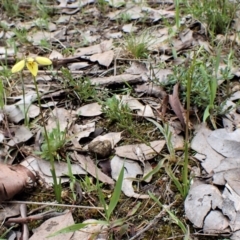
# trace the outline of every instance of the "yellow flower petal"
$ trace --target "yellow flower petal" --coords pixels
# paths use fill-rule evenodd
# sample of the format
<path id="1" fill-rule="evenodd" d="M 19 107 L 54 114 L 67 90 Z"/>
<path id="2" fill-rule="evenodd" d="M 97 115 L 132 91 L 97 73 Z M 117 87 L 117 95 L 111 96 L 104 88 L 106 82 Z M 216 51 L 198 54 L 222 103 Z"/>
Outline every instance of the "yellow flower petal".
<path id="1" fill-rule="evenodd" d="M 29 61 L 29 60 L 28 58 L 26 65 L 28 69 L 34 77 L 36 77 L 38 72 L 38 64 L 37 63 L 33 61 Z"/>
<path id="2" fill-rule="evenodd" d="M 22 60 L 20 61 L 13 66 L 11 70 L 12 73 L 15 73 L 20 71 L 24 68 L 25 64 L 25 60 Z"/>
<path id="3" fill-rule="evenodd" d="M 45 57 L 36 57 L 35 59 L 37 62 L 38 63 L 42 65 L 51 65 L 52 63 L 53 62 L 49 59 Z"/>

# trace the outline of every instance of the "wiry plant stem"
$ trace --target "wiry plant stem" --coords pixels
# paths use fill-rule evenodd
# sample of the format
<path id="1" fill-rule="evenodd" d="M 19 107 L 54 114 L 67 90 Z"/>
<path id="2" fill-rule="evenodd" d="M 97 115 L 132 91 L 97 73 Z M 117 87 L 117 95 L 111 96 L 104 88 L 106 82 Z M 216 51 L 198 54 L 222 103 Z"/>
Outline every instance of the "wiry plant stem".
<path id="1" fill-rule="evenodd" d="M 44 117 L 41 105 L 40 96 L 36 79 L 36 77 L 33 77 L 35 87 L 37 95 L 38 103 L 40 110 L 40 112 L 43 124 L 44 133 L 47 143 L 50 156 L 51 171 L 53 179 L 54 185 L 54 190 L 56 198 L 58 202 L 61 202 L 61 191 L 59 191 L 59 185 L 57 181 L 56 173 L 55 169 L 54 160 L 53 154 L 52 156 L 51 146 L 48 135 L 46 127 L 44 121 Z"/>

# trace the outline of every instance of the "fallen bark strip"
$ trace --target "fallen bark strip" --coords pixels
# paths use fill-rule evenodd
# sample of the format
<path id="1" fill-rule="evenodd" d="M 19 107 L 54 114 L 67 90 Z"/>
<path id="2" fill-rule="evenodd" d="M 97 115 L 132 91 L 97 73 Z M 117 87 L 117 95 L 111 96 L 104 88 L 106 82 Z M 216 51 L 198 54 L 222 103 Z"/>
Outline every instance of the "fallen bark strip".
<path id="1" fill-rule="evenodd" d="M 92 85 L 96 85 L 107 86 L 115 84 L 122 84 L 128 82 L 126 83 L 133 84 L 143 82 L 145 82 L 144 81 L 141 76 L 141 75 L 123 74 L 119 75 L 113 76 L 98 78 L 100 77 L 90 79 L 90 83 L 91 81 Z"/>

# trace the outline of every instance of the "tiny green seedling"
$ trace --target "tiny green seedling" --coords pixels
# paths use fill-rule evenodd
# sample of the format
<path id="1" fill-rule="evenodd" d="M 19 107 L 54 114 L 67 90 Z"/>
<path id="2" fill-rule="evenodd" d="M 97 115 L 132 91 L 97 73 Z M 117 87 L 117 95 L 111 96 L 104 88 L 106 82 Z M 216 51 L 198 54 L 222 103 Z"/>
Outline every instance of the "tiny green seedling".
<path id="1" fill-rule="evenodd" d="M 110 123 L 116 123 L 118 127 L 119 127 L 123 130 L 129 130 L 133 125 L 133 119 L 130 108 L 129 108 L 127 104 L 122 103 L 116 96 L 112 96 L 114 97 L 109 98 L 105 101 L 101 101 L 100 104 L 102 104 L 102 110 L 103 112 L 110 121 Z"/>
<path id="2" fill-rule="evenodd" d="M 18 41 L 23 44 L 27 43 L 29 42 L 27 37 L 28 35 L 28 30 L 24 28 L 20 29 L 16 29 L 12 31 L 15 33 L 17 41 Z"/>
<path id="3" fill-rule="evenodd" d="M 63 83 L 65 88 L 70 88 L 70 92 L 72 91 L 77 98 L 82 102 L 86 102 L 95 99 L 97 99 L 97 93 L 94 86 L 93 86 L 88 78 L 73 79 L 71 72 L 67 69 L 66 68 L 62 68 L 61 70 L 64 78 L 64 82 Z"/>
<path id="4" fill-rule="evenodd" d="M 44 141 L 41 147 L 41 152 L 38 153 L 43 159 L 50 160 L 51 156 L 50 158 L 51 155 L 54 156 L 54 159 L 61 160 L 60 151 L 63 150 L 64 146 L 66 145 L 68 141 L 66 137 L 66 129 L 65 131 L 61 131 L 59 124 L 60 123 L 58 123 L 56 128 L 52 129 L 52 131 L 48 133 L 48 138 L 50 146 L 51 152 L 52 153 L 50 153 L 47 141 L 45 135 Z"/>
<path id="5" fill-rule="evenodd" d="M 124 42 L 124 47 L 127 52 L 130 56 L 131 57 L 138 59 L 144 59 L 148 58 L 149 51 L 148 49 L 150 45 L 154 43 L 154 41 L 149 32 L 147 31 L 145 31 L 139 35 L 135 35 L 134 33 L 131 33 L 125 37 Z"/>
<path id="6" fill-rule="evenodd" d="M 84 180 L 83 178 L 81 182 L 80 180 L 81 189 L 82 188 L 84 192 L 89 193 L 93 191 L 98 191 L 96 190 L 100 187 L 101 189 L 103 185 L 103 183 L 99 183 L 98 187 L 93 181 L 92 178 L 91 178 L 87 175 L 85 175 Z"/>
<path id="7" fill-rule="evenodd" d="M 19 4 L 15 4 L 17 3 L 13 0 L 2 0 L 1 3 L 1 4 L 3 7 L 3 8 L 10 17 L 17 16 L 19 13 Z"/>
<path id="8" fill-rule="evenodd" d="M 230 27 L 231 23 L 235 17 L 237 11 L 239 7 L 239 3 L 233 1 L 219 0 L 203 0 L 199 1 L 187 1 L 186 8 L 183 8 L 184 11 L 191 14 L 197 19 L 198 19 L 202 22 L 206 23 L 211 36 L 215 36 L 218 34 L 226 34 Z"/>

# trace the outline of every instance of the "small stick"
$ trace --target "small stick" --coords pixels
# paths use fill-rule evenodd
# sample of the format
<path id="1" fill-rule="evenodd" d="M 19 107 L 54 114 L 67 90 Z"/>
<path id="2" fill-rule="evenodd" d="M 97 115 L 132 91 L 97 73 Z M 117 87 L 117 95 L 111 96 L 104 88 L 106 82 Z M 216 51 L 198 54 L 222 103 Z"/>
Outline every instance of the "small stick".
<path id="1" fill-rule="evenodd" d="M 104 208 L 102 207 L 83 206 L 79 205 L 75 205 L 61 204 L 54 203 L 40 202 L 23 201 L 4 201 L 1 203 L 3 203 L 7 204 L 5 203 L 18 204 L 24 204 L 41 205 L 54 206 L 59 207 L 63 207 L 78 208 L 89 209 L 104 210 Z"/>

